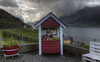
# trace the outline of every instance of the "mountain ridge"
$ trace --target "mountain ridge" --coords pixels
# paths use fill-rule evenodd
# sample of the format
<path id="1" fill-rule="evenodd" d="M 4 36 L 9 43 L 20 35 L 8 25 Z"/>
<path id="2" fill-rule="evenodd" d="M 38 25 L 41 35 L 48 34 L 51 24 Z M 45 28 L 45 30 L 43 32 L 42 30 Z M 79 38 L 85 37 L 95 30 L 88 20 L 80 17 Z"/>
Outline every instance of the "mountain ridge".
<path id="1" fill-rule="evenodd" d="M 73 26 L 76 27 L 74 26 L 85 27 L 98 27 L 99 26 L 100 28 L 100 23 L 99 25 L 100 21 L 100 6 L 96 7 L 90 7 L 92 8 L 88 7 L 87 7 L 81 10 L 74 14 L 73 15 L 60 17 L 60 18 L 62 21 L 63 22 L 67 25 L 69 26 Z"/>

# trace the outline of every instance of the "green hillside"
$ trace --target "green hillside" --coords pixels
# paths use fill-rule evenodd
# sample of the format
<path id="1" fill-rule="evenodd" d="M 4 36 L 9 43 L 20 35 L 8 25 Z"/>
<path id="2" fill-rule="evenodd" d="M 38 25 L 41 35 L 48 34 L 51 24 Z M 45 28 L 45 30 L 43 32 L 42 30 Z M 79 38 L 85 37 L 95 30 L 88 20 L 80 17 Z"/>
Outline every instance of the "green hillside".
<path id="1" fill-rule="evenodd" d="M 17 40 L 19 44 L 22 44 L 22 36 L 23 38 L 23 43 L 26 44 L 33 43 L 37 43 L 38 41 L 38 31 L 37 30 L 23 29 L 8 29 L 4 30 L 0 30 L 0 36 L 3 44 L 3 41 L 7 41 L 12 38 L 14 39 L 12 40 Z"/>
<path id="2" fill-rule="evenodd" d="M 19 18 L 15 17 L 9 13 L 2 9 L 0 9 L 0 29 L 5 29 L 18 28 L 23 28 L 25 24 L 26 25 L 28 24 L 23 23 Z"/>
<path id="3" fill-rule="evenodd" d="M 2 41 L 1 41 L 3 45 L 4 41 L 8 41 L 9 39 L 13 39 L 13 41 L 17 40 L 19 44 L 22 44 L 22 36 L 23 38 L 23 44 L 33 43 L 37 43 L 38 41 L 38 31 L 36 30 L 32 30 L 32 26 L 22 22 L 20 19 L 10 14 L 4 10 L 2 9 L 0 9 L 0 36 Z M 26 26 L 26 28 L 23 27 Z"/>

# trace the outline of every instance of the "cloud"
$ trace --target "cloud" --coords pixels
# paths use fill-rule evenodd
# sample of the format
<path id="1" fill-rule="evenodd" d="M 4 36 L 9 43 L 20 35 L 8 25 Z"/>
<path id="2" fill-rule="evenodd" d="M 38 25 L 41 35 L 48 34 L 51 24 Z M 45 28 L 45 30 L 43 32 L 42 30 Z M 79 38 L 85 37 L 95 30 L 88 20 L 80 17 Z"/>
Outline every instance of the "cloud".
<path id="1" fill-rule="evenodd" d="M 88 4 L 87 2 L 86 5 L 86 6 L 91 7 L 100 6 L 100 0 L 89 0 Z"/>
<path id="2" fill-rule="evenodd" d="M 15 1 L 16 0 L 0 0 L 0 4 L 1 6 L 10 7 L 18 7 L 18 6 Z"/>
<path id="3" fill-rule="evenodd" d="M 18 3 L 16 4 L 17 3 L 13 0 L 0 0 L 0 4 L 2 7 L 2 8 L 6 9 L 7 7 L 7 11 L 14 15 L 18 17 L 21 17 L 21 15 L 23 16 L 24 20 L 26 23 L 29 22 L 33 22 L 38 21 L 42 18 L 47 14 L 50 12 L 52 12 L 58 17 L 68 16 L 72 14 L 77 13 L 77 11 L 78 11 L 85 8 L 85 7 L 89 7 L 100 6 L 99 2 L 100 4 L 100 1 L 98 0 L 18 0 L 16 1 L 20 1 L 21 4 L 18 5 Z M 13 13 L 12 11 L 13 9 Z M 16 7 L 18 8 L 15 8 Z M 28 8 L 25 8 L 26 7 Z"/>
<path id="4" fill-rule="evenodd" d="M 85 6 L 84 4 L 86 4 L 84 3 L 88 1 L 86 0 L 87 1 L 79 0 L 31 0 L 26 4 L 32 9 L 28 10 L 27 9 L 27 14 L 31 14 L 29 16 L 33 18 L 31 18 L 32 20 L 30 21 L 38 21 L 44 16 L 50 12 L 52 12 L 58 17 L 67 16 L 71 14 L 75 13 L 79 10 L 83 9 Z M 40 15 L 37 17 L 37 16 L 39 13 Z"/>
<path id="5" fill-rule="evenodd" d="M 15 0 L 0 0 L 0 8 L 1 8 L 8 12 L 9 13 L 10 13 L 15 16 L 18 17 L 22 16 L 21 15 L 19 11 L 18 10 L 18 6 Z"/>

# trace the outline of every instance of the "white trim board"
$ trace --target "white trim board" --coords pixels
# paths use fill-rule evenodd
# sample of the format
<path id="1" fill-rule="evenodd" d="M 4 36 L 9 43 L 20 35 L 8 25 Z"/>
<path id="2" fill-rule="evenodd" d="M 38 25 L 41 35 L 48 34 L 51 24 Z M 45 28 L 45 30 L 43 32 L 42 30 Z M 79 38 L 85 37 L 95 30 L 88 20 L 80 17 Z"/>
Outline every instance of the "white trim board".
<path id="1" fill-rule="evenodd" d="M 59 54 L 63 55 L 63 29 L 60 25 L 60 49 L 61 53 Z"/>
<path id="2" fill-rule="evenodd" d="M 39 27 L 39 55 L 42 55 L 42 51 L 41 46 L 42 48 L 41 43 L 41 24 Z"/>
<path id="3" fill-rule="evenodd" d="M 45 17 L 41 20 L 40 19 L 40 23 L 39 21 L 36 25 L 33 26 L 36 28 L 38 27 L 45 21 L 50 17 L 51 17 L 57 22 L 64 28 L 66 28 L 66 27 L 61 21 L 56 18 L 52 12 L 50 13 Z"/>

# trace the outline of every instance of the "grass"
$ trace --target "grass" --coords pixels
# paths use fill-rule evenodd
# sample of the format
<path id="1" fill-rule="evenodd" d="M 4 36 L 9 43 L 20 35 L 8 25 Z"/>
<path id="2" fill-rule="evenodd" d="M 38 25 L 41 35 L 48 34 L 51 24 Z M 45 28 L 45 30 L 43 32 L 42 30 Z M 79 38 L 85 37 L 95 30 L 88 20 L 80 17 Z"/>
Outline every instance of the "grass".
<path id="1" fill-rule="evenodd" d="M 35 42 L 23 41 L 23 44 L 33 44 L 38 42 Z M 18 44 L 21 45 L 22 44 L 22 40 L 18 40 Z M 3 42 L 5 41 L 1 41 L 1 44 L 2 48 L 4 43 Z"/>
<path id="2" fill-rule="evenodd" d="M 0 30 L 0 35 L 2 42 L 1 40 L 3 46 L 3 41 L 6 41 L 10 39 L 10 38 L 14 38 L 14 40 L 12 41 L 17 40 L 19 44 L 22 44 L 22 34 L 23 36 L 23 44 L 37 43 L 38 43 L 38 31 L 37 30 L 23 29 L 8 29 L 6 30 Z"/>

